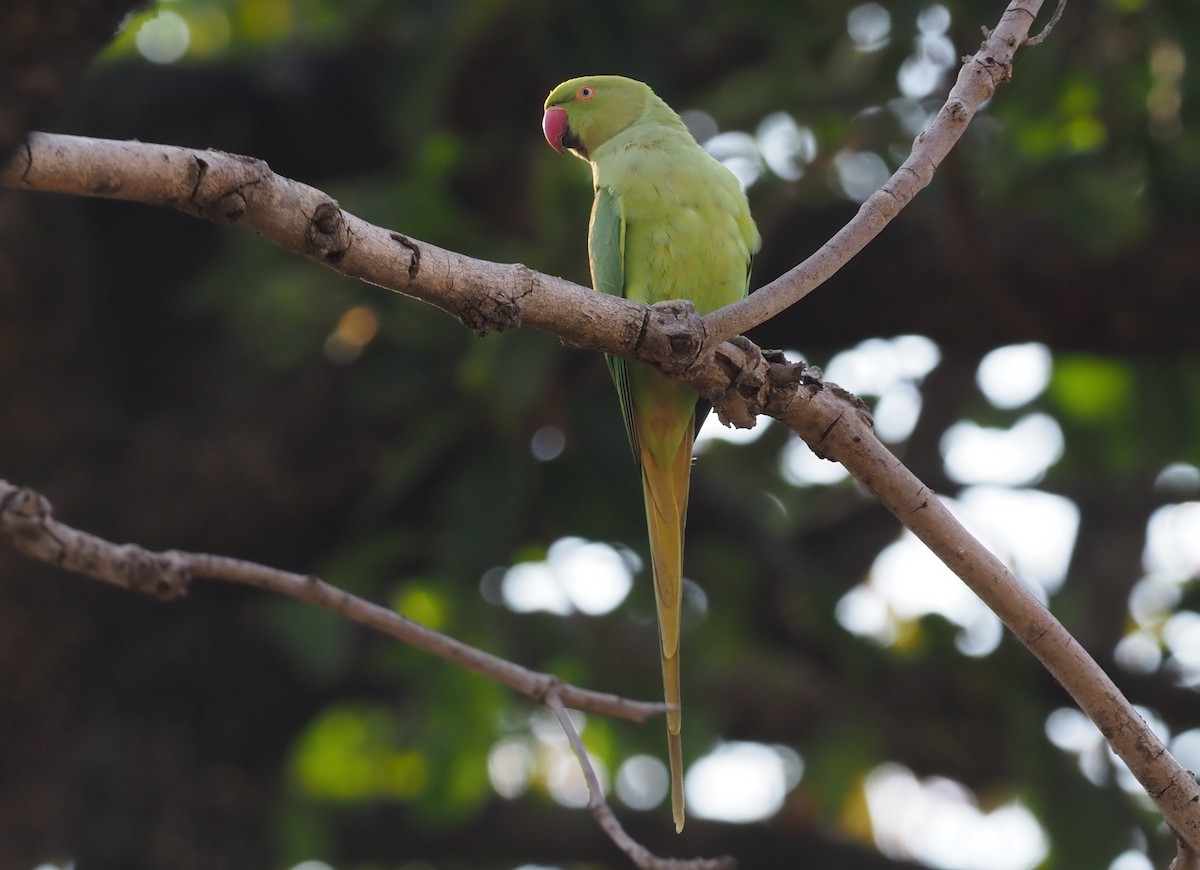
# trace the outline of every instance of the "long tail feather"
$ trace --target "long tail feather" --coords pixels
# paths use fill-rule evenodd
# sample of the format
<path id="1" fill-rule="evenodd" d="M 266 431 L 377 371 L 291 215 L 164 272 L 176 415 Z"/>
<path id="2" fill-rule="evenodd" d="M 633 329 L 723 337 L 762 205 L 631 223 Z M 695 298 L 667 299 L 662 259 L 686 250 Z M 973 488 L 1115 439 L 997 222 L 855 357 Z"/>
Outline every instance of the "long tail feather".
<path id="1" fill-rule="evenodd" d="M 660 467 L 647 451 L 642 456 L 643 483 L 660 632 L 661 654 L 665 701 L 676 708 L 667 714 L 667 724 L 673 816 L 677 832 L 682 830 L 684 823 L 683 769 L 681 748 L 680 623 L 683 545 L 691 467 L 694 424 L 690 424 L 673 459 L 666 468 Z"/>
<path id="2" fill-rule="evenodd" d="M 677 833 L 681 833 L 685 822 L 685 814 L 682 772 L 682 749 L 681 734 L 668 731 L 668 738 L 669 758 L 672 780 L 671 785 L 672 813 Z M 674 664 L 678 665 L 677 659 Z"/>

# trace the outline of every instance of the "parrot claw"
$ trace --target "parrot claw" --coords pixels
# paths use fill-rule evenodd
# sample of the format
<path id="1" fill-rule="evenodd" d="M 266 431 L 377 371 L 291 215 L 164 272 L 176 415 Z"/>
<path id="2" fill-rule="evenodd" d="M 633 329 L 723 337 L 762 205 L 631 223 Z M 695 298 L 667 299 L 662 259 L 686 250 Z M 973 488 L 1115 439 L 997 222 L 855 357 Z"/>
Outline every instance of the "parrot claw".
<path id="1" fill-rule="evenodd" d="M 655 303 L 650 306 L 644 323 L 642 340 L 647 350 L 651 350 L 665 372 L 671 373 L 681 372 L 697 360 L 703 347 L 705 332 L 702 319 L 698 316 L 694 305 L 690 300 L 674 299 Z"/>
<path id="2" fill-rule="evenodd" d="M 696 309 L 694 304 L 691 300 L 685 299 L 671 299 L 653 303 L 650 307 L 655 310 L 683 316 L 695 314 Z"/>

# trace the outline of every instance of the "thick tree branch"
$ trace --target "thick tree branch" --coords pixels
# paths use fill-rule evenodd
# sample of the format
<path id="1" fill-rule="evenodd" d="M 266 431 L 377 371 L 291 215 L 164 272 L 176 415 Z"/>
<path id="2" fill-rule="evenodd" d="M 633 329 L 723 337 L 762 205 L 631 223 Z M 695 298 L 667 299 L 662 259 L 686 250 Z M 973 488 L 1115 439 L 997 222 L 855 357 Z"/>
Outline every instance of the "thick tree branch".
<path id="1" fill-rule="evenodd" d="M 757 408 L 794 429 L 818 455 L 840 462 L 937 556 L 1002 620 L 1015 637 L 1034 654 L 1094 723 L 1164 815 L 1169 826 L 1192 852 L 1200 852 L 1200 788 L 1194 775 L 1178 763 L 1105 672 L 1037 598 L 1006 567 L 955 519 L 946 506 L 876 438 L 869 413 L 860 400 L 821 380 L 819 371 L 790 363 L 778 352 L 759 354 L 750 342 L 741 339 L 718 348 L 717 365 L 686 374 L 686 380 L 706 395 L 727 398 L 726 410 L 749 414 Z"/>
<path id="2" fill-rule="evenodd" d="M 24 148 L 0 172 L 0 185 L 16 189 L 108 198 L 170 207 L 218 223 L 241 224 L 279 246 L 354 278 L 428 302 L 454 315 L 479 334 L 513 329 L 524 324 L 552 331 L 569 344 L 603 349 L 633 357 L 647 314 L 644 307 L 616 297 L 595 295 L 590 289 L 513 264 L 499 264 L 472 258 L 371 224 L 341 209 L 334 199 L 322 191 L 273 173 L 264 161 L 225 152 L 55 134 L 31 133 Z"/>
<path id="3" fill-rule="evenodd" d="M 973 56 L 966 58 L 948 98 L 927 129 L 916 138 L 909 156 L 886 183 L 863 203 L 855 217 L 809 258 L 745 299 L 704 316 L 706 350 L 783 312 L 825 282 L 871 242 L 921 190 L 929 185 L 938 167 L 956 144 L 980 107 L 991 98 L 1000 84 L 1011 79 L 1014 54 L 1025 41 L 1043 0 L 1013 0 L 1007 7 L 997 28 L 985 32 L 985 41 Z"/>
<path id="4" fill-rule="evenodd" d="M 420 625 L 393 610 L 376 605 L 313 577 L 300 575 L 241 560 L 215 555 L 176 551 L 154 552 L 132 544 L 118 545 L 66 525 L 54 519 L 49 501 L 34 491 L 0 480 L 0 531 L 26 556 L 133 591 L 143 592 L 167 600 L 185 595 L 193 578 L 205 578 L 243 584 L 281 594 L 331 611 L 452 663 L 484 675 L 543 703 L 552 690 L 563 704 L 579 709 L 639 722 L 666 712 L 666 704 L 636 701 L 566 685 L 551 675 L 532 671 Z"/>

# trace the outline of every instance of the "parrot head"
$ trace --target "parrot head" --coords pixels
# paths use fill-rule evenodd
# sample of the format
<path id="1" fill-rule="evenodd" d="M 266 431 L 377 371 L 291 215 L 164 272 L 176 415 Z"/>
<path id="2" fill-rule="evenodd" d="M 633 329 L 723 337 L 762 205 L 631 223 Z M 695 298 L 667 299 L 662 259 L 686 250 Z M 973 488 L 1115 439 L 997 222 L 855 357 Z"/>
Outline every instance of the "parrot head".
<path id="1" fill-rule="evenodd" d="M 559 153 L 568 150 L 586 161 L 595 149 L 642 118 L 648 103 L 655 99 L 652 90 L 642 82 L 619 76 L 597 75 L 571 79 L 557 86 L 549 95 L 544 105 L 543 130 L 548 143 Z"/>

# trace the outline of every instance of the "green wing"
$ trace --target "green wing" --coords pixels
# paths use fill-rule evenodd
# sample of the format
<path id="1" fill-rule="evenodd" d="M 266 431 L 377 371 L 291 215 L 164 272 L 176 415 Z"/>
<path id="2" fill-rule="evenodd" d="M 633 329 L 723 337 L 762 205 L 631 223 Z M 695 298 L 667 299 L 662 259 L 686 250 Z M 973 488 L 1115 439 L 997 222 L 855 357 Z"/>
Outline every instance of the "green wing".
<path id="1" fill-rule="evenodd" d="M 696 408 L 695 427 L 695 434 L 698 435 L 703 425 L 709 416 L 709 413 L 712 409 L 712 404 L 702 397 L 698 399 Z M 747 259 L 746 266 L 746 290 L 744 295 L 748 295 L 751 291 L 750 281 L 753 259 L 753 255 Z"/>
<path id="2" fill-rule="evenodd" d="M 589 253 L 594 290 L 620 297 L 625 297 L 624 258 L 626 223 L 620 200 L 610 188 L 601 187 L 596 190 L 589 233 Z M 640 451 L 633 423 L 633 411 L 627 360 L 606 353 L 606 360 L 617 391 L 622 415 L 635 460 L 640 463 Z"/>

